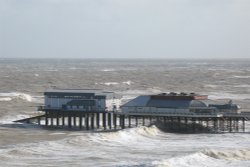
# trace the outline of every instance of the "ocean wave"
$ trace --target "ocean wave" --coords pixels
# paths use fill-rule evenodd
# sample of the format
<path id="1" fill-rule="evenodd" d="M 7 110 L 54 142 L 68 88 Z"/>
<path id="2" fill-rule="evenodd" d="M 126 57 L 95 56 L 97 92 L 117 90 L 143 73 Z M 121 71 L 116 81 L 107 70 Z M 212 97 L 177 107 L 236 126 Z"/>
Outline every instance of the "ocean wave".
<path id="1" fill-rule="evenodd" d="M 208 84 L 204 84 L 203 87 L 206 88 L 217 88 L 218 86 L 219 85 Z"/>
<path id="2" fill-rule="evenodd" d="M 30 115 L 26 114 L 28 115 L 24 114 L 20 114 L 16 115 L 8 115 L 0 117 L 0 124 L 13 124 L 13 121 L 23 119 L 30 117 Z"/>
<path id="3" fill-rule="evenodd" d="M 130 85 L 134 82 L 131 81 L 126 81 L 122 82 L 123 84 Z"/>
<path id="4" fill-rule="evenodd" d="M 122 130 L 114 133 L 110 135 L 110 134 L 103 136 L 104 138 L 109 140 L 111 139 L 115 141 L 119 140 L 123 142 L 124 141 L 141 140 L 139 139 L 151 138 L 151 139 L 156 137 L 157 136 L 162 133 L 156 126 L 144 127 L 146 126 L 141 126 L 139 127 L 127 129 Z"/>
<path id="5" fill-rule="evenodd" d="M 126 145 L 130 142 L 130 145 L 136 144 L 137 146 L 140 141 L 150 140 L 154 138 L 157 138 L 162 132 L 155 126 L 147 127 L 141 126 L 141 127 L 126 129 L 118 131 L 112 132 L 89 133 L 85 134 L 89 137 L 83 136 L 81 135 L 68 138 L 66 142 L 67 143 L 71 145 L 75 145 L 79 146 L 81 145 L 85 145 L 91 141 L 98 145 L 98 143 L 101 145 L 119 146 Z"/>
<path id="6" fill-rule="evenodd" d="M 1 99 L 0 97 L 0 101 L 11 101 L 13 99 L 9 97 L 2 97 Z"/>
<path id="7" fill-rule="evenodd" d="M 229 93 L 217 92 L 211 92 L 209 96 L 210 99 L 228 99 L 239 100 L 243 100 L 250 99 L 250 95 L 248 94 L 233 94 Z"/>
<path id="8" fill-rule="evenodd" d="M 246 88 L 250 88 L 250 85 L 244 84 L 240 85 L 237 85 L 233 87 Z"/>
<path id="9" fill-rule="evenodd" d="M 223 150 L 207 149 L 209 150 L 204 150 L 203 153 L 208 156 L 218 159 L 231 160 L 250 160 L 250 149 L 231 149 Z"/>
<path id="10" fill-rule="evenodd" d="M 42 96 L 32 96 L 28 94 L 19 92 L 12 92 L 8 93 L 0 93 L 0 101 L 10 101 L 16 99 L 20 99 L 28 102 L 32 102 L 41 103 L 43 98 Z"/>
<path id="11" fill-rule="evenodd" d="M 197 153 L 189 154 L 184 156 L 174 157 L 169 159 L 163 160 L 152 161 L 151 165 L 147 165 L 147 166 L 158 167 L 177 167 L 175 166 L 182 167 L 192 167 L 209 167 L 213 166 L 214 167 L 218 167 L 225 166 L 225 162 L 222 162 L 206 155 L 202 153 L 198 152 Z"/>
<path id="12" fill-rule="evenodd" d="M 103 82 L 105 83 L 102 82 L 99 84 L 108 86 L 117 85 L 120 83 L 116 82 Z"/>
<path id="13" fill-rule="evenodd" d="M 105 82 L 95 83 L 97 86 L 97 84 L 109 86 L 117 85 L 122 84 L 126 85 L 130 85 L 134 82 L 130 81 L 126 81 L 122 82 Z"/>
<path id="14" fill-rule="evenodd" d="M 116 70 L 114 69 L 104 69 L 100 71 L 107 72 L 112 72 Z"/>
<path id="15" fill-rule="evenodd" d="M 233 76 L 233 78 L 246 79 L 250 78 L 250 76 Z"/>

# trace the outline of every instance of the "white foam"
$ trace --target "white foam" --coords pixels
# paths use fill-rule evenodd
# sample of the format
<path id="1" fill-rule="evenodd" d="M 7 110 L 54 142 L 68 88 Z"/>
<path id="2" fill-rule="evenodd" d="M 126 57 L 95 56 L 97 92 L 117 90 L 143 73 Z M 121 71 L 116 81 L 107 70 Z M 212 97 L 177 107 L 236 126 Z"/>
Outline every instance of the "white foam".
<path id="1" fill-rule="evenodd" d="M 39 77 L 39 74 L 34 74 L 34 76 Z"/>
<path id="2" fill-rule="evenodd" d="M 242 84 L 244 85 L 237 85 L 233 87 L 247 88 L 250 88 L 250 85 Z"/>
<path id="3" fill-rule="evenodd" d="M 100 84 L 108 86 L 114 85 L 118 85 L 120 83 L 116 82 L 107 82 L 103 83 L 100 83 Z"/>
<path id="4" fill-rule="evenodd" d="M 232 76 L 235 78 L 246 79 L 250 78 L 250 76 Z"/>
<path id="5" fill-rule="evenodd" d="M 4 98 L 0 98 L 0 101 L 11 101 L 13 99 L 9 97 L 2 97 Z"/>
<path id="6" fill-rule="evenodd" d="M 250 160 L 250 149 L 229 149 L 223 150 L 207 149 L 209 150 L 204 150 L 203 153 L 209 156 L 217 159 L 234 160 Z"/>
<path id="7" fill-rule="evenodd" d="M 191 154 L 184 156 L 176 157 L 165 160 L 155 161 L 152 162 L 152 165 L 156 167 L 177 167 L 175 166 L 182 167 L 203 167 L 209 167 L 213 166 L 214 167 L 218 167 L 225 166 L 226 162 L 217 160 L 206 155 L 202 153 L 198 152 L 198 153 Z"/>
<path id="8" fill-rule="evenodd" d="M 100 71 L 107 72 L 112 72 L 116 70 L 114 69 L 104 69 Z"/>
<path id="9" fill-rule="evenodd" d="M 132 83 L 132 81 L 126 81 L 121 83 L 124 83 L 122 84 L 131 85 Z"/>
<path id="10" fill-rule="evenodd" d="M 20 115 L 13 115 L 15 116 L 11 115 L 8 115 L 1 117 L 0 122 L 0 124 L 11 124 L 14 122 L 12 121 L 23 119 L 30 117 L 30 115 L 18 114 Z"/>
<path id="11" fill-rule="evenodd" d="M 206 88 L 217 88 L 218 86 L 219 85 L 206 84 L 203 86 Z"/>
<path id="12" fill-rule="evenodd" d="M 31 95 L 19 92 L 11 92 L 9 93 L 0 93 L 0 101 L 10 101 L 14 99 L 20 99 L 30 102 L 41 102 L 40 98 L 41 100 L 41 97 L 40 96 L 32 97 Z"/>
<path id="13" fill-rule="evenodd" d="M 146 142 L 144 141 L 149 141 L 154 138 L 155 138 L 162 133 L 158 128 L 154 126 L 150 127 L 146 127 L 142 126 L 141 127 L 126 129 L 115 132 L 103 133 L 99 133 L 89 134 L 89 138 L 93 141 L 100 143 L 106 142 L 112 145 L 127 145 L 129 142 L 130 144 L 131 145 L 140 145 L 141 141 Z"/>

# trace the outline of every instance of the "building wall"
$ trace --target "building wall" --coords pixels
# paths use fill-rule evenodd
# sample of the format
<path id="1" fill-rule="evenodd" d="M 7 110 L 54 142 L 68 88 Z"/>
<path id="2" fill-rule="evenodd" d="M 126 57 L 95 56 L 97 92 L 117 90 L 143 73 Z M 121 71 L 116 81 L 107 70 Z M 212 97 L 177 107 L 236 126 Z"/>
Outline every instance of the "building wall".
<path id="1" fill-rule="evenodd" d="M 106 98 L 108 99 L 95 99 L 96 103 L 96 107 L 95 105 L 96 110 L 101 111 L 107 110 L 109 111 L 113 111 L 113 109 L 114 105 L 116 109 L 119 109 L 121 102 L 121 100 L 119 99 L 113 99 L 112 95 Z M 66 105 L 69 102 L 76 99 L 59 98 L 52 98 L 45 95 L 45 107 L 50 108 L 62 108 L 62 105 Z M 82 106 L 80 106 L 77 108 L 77 106 L 72 107 L 75 109 L 81 109 L 82 108 L 84 107 Z M 67 109 L 72 110 L 72 108 L 67 106 Z"/>
<path id="2" fill-rule="evenodd" d="M 152 113 L 156 112 L 163 113 L 161 112 L 168 113 L 178 113 L 189 112 L 189 109 L 172 108 L 164 108 L 148 107 L 122 107 L 121 110 L 122 108 L 122 112 L 126 113 L 135 112 L 139 112 L 137 113 L 143 112 L 141 113 L 146 112 Z"/>
<path id="3" fill-rule="evenodd" d="M 121 103 L 121 99 L 115 99 L 111 98 L 113 99 L 107 99 L 106 102 L 106 108 L 108 111 L 112 111 L 115 110 L 113 111 L 119 110 Z"/>
<path id="4" fill-rule="evenodd" d="M 66 104 L 72 100 L 73 99 L 58 98 L 50 98 L 47 96 L 45 96 L 45 107 L 56 108 L 62 108 L 62 105 Z"/>

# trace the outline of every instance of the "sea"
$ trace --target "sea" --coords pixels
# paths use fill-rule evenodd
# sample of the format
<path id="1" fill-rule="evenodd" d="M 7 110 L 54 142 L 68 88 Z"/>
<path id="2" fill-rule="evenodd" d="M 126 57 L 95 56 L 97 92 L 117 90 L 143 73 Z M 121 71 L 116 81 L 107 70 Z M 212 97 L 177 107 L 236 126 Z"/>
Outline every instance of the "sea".
<path id="1" fill-rule="evenodd" d="M 37 106 L 42 105 L 44 100 L 43 92 L 50 88 L 84 88 L 96 88 L 115 92 L 121 95 L 123 104 L 138 95 L 149 94 L 156 94 L 164 92 L 193 92 L 209 95 L 209 99 L 224 100 L 233 100 L 233 102 L 240 105 L 242 111 L 250 111 L 250 59 L 220 59 L 216 60 L 202 59 L 198 60 L 194 59 L 118 59 L 0 59 L 0 167 L 24 167 L 43 166 L 50 167 L 54 166 L 69 167 L 140 167 L 250 167 L 250 122 L 246 123 L 246 132 L 207 134 L 209 133 L 189 134 L 163 132 L 154 125 L 147 127 L 143 126 L 110 132 L 98 132 L 57 129 L 49 129 L 35 125 L 16 123 L 12 121 L 38 114 Z"/>

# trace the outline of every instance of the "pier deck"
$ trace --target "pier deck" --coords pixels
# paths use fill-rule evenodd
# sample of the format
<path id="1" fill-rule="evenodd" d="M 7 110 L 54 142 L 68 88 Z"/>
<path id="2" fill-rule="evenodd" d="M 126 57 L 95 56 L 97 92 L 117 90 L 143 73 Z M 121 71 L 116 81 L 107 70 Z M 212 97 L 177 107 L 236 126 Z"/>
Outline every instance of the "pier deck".
<path id="1" fill-rule="evenodd" d="M 172 132 L 194 133 L 198 133 L 202 132 L 207 133 L 234 132 L 245 132 L 246 126 L 245 122 L 250 120 L 250 114 L 205 114 L 183 113 L 133 113 L 125 114 L 118 112 L 106 112 L 108 111 L 98 112 L 94 111 L 88 112 L 84 111 L 50 110 L 44 110 L 45 114 L 29 118 L 18 120 L 14 122 L 16 122 L 37 124 L 42 126 L 60 128 L 66 128 L 76 130 L 116 130 L 140 126 L 146 126 L 155 125 L 164 130 Z"/>

